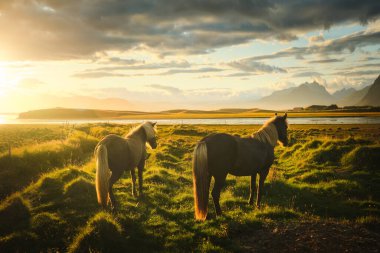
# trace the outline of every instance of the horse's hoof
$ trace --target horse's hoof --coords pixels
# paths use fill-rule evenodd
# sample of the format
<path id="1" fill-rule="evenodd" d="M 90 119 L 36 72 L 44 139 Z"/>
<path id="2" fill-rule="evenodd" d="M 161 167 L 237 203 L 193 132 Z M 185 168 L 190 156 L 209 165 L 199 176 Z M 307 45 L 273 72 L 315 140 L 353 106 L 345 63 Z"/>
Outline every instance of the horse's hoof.
<path id="1" fill-rule="evenodd" d="M 213 215 L 207 214 L 206 217 L 205 221 L 206 220 L 212 220 L 214 218 Z"/>
<path id="2" fill-rule="evenodd" d="M 110 210 L 112 213 L 116 213 L 118 210 L 118 206 L 114 205 L 111 205 L 110 208 Z"/>

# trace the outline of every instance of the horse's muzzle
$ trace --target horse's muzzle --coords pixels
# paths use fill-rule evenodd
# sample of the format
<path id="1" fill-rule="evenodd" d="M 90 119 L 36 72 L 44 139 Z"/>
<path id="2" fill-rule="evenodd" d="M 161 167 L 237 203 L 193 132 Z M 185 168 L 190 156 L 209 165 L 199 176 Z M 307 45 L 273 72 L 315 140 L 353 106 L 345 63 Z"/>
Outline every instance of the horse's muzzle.
<path id="1" fill-rule="evenodd" d="M 151 140 L 150 142 L 149 140 L 149 145 L 150 145 L 152 149 L 156 149 L 157 148 L 157 144 L 156 140 Z"/>

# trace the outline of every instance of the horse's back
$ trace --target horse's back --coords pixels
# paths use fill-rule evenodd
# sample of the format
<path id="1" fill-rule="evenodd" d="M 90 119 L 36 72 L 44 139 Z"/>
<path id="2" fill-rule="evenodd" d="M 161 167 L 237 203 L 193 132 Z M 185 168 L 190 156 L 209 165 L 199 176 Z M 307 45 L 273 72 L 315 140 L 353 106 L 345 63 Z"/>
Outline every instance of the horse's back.
<path id="1" fill-rule="evenodd" d="M 234 136 L 228 134 L 222 133 L 213 134 L 209 135 L 202 139 L 206 144 L 207 148 L 207 154 L 209 171 L 213 176 L 222 175 L 220 176 L 227 174 L 229 169 L 234 165 L 236 159 L 237 149 L 236 141 Z"/>
<path id="2" fill-rule="evenodd" d="M 99 145 L 105 145 L 107 149 L 109 167 L 110 167 L 111 171 L 118 170 L 125 170 L 129 159 L 128 158 L 129 153 L 128 150 L 128 146 L 125 139 L 123 137 L 116 135 L 112 134 L 104 137 L 98 144 Z"/>
<path id="3" fill-rule="evenodd" d="M 236 137 L 237 147 L 237 157 L 236 162 L 233 168 L 230 172 L 231 174 L 239 176 L 250 175 L 260 172 L 262 170 L 268 169 L 273 162 L 274 158 L 274 152 L 273 148 L 269 145 L 252 138 L 240 138 Z"/>
<path id="4" fill-rule="evenodd" d="M 229 173 L 238 176 L 248 176 L 260 172 L 260 170 L 267 169 L 273 162 L 274 157 L 273 148 L 254 139 L 250 138 L 242 138 L 223 133 L 209 135 L 202 139 L 206 143 L 209 171 L 213 175 L 221 175 Z"/>

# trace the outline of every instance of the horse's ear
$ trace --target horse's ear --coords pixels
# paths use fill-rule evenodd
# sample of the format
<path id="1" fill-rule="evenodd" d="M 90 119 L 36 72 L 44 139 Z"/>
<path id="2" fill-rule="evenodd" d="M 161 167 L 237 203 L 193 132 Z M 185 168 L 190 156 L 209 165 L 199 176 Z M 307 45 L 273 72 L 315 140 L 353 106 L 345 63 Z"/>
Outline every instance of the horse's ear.
<path id="1" fill-rule="evenodd" d="M 287 112 L 285 112 L 284 117 L 285 120 L 287 117 Z"/>
<path id="2" fill-rule="evenodd" d="M 153 122 L 151 123 L 153 127 L 157 124 L 157 122 Z"/>

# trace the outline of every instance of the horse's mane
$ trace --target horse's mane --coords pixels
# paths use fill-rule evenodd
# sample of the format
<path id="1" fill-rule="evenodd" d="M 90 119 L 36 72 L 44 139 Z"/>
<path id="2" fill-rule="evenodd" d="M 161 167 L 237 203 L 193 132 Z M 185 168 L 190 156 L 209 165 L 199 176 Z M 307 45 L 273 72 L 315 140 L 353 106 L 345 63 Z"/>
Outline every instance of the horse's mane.
<path id="1" fill-rule="evenodd" d="M 264 143 L 267 143 L 274 147 L 277 143 L 278 139 L 278 134 L 275 124 L 274 126 L 274 121 L 275 121 L 277 117 L 275 116 L 266 121 L 262 127 L 255 133 L 252 136 L 252 138 L 256 139 Z"/>
<path id="2" fill-rule="evenodd" d="M 133 128 L 125 137 L 126 138 L 130 137 L 135 134 L 142 128 L 144 129 L 148 140 L 154 137 L 155 137 L 156 132 L 156 128 L 152 126 L 152 123 L 148 121 L 145 122 Z"/>

